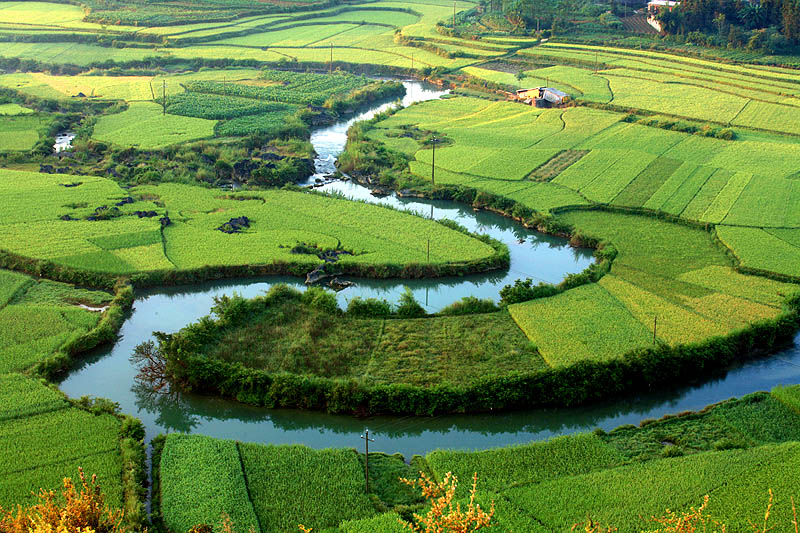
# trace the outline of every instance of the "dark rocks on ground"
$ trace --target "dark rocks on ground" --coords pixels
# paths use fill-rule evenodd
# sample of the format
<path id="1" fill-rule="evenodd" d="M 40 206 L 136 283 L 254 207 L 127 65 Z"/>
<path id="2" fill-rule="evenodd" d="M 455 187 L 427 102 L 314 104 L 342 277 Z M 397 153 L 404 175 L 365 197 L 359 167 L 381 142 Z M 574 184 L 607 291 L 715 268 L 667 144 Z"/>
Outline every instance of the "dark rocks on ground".
<path id="1" fill-rule="evenodd" d="M 61 183 L 60 185 L 64 187 L 69 188 L 76 187 L 82 185 L 82 182 L 73 182 L 69 183 Z"/>
<path id="2" fill-rule="evenodd" d="M 246 216 L 231 218 L 229 221 L 217 228 L 218 230 L 228 234 L 239 233 L 245 229 L 250 227 L 251 220 Z"/>
<path id="3" fill-rule="evenodd" d="M 132 213 L 140 218 L 149 218 L 154 217 L 159 215 L 156 211 L 141 211 L 137 210 Z"/>
<path id="4" fill-rule="evenodd" d="M 39 172 L 42 173 L 46 173 L 51 174 L 55 172 L 55 168 L 51 165 L 41 164 L 40 167 Z"/>
<path id="5" fill-rule="evenodd" d="M 70 215 L 69 214 L 65 214 L 60 217 L 59 218 L 64 221 L 74 221 L 79 219 L 74 218 Z"/>
<path id="6" fill-rule="evenodd" d="M 115 206 L 121 206 L 134 203 L 135 200 L 131 197 L 129 196 L 124 198 L 118 202 L 115 203 Z"/>
<path id="7" fill-rule="evenodd" d="M 162 228 L 166 227 L 172 224 L 171 219 L 167 216 L 165 215 L 159 219 Z"/>

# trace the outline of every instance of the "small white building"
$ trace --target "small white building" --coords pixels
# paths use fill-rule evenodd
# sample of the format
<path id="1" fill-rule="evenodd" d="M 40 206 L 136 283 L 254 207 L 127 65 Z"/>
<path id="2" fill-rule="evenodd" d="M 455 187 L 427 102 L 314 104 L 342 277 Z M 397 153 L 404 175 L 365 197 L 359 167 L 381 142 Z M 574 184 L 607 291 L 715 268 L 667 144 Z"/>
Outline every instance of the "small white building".
<path id="1" fill-rule="evenodd" d="M 568 94 L 556 89 L 548 87 L 538 87 L 529 89 L 521 89 L 516 91 L 516 96 L 517 100 L 539 107 L 557 106 L 568 102 L 570 98 Z"/>

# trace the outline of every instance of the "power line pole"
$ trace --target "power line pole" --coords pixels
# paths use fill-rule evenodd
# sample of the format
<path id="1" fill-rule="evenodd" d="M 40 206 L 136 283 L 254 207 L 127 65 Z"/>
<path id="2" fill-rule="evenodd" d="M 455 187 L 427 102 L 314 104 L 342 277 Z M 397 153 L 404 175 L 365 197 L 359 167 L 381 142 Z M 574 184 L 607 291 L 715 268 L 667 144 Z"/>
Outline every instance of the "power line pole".
<path id="1" fill-rule="evenodd" d="M 437 140 L 434 136 L 432 142 L 433 149 L 432 156 L 432 185 L 435 185 L 435 148 Z"/>
<path id="2" fill-rule="evenodd" d="M 657 330 L 657 315 L 655 315 L 654 318 L 654 322 L 653 339 L 653 343 L 656 344 L 657 342 L 657 338 L 656 334 Z"/>
<path id="3" fill-rule="evenodd" d="M 162 93 L 162 114 L 165 115 L 166 113 L 166 80 L 163 80 Z"/>
<path id="4" fill-rule="evenodd" d="M 456 1 L 454 0 L 453 11 L 453 29 L 455 32 L 456 22 Z"/>
<path id="5" fill-rule="evenodd" d="M 374 442 L 374 439 L 369 438 L 369 430 L 365 428 L 365 435 L 361 435 L 361 439 L 365 439 L 365 473 L 366 489 L 366 493 L 369 493 L 369 475 L 368 456 L 368 452 L 369 442 Z"/>

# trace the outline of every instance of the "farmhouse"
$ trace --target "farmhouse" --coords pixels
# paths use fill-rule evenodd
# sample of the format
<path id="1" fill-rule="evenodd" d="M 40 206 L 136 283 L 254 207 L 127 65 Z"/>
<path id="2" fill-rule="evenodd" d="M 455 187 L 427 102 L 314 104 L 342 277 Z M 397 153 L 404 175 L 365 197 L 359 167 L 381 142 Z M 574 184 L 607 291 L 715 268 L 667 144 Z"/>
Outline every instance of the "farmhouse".
<path id="1" fill-rule="evenodd" d="M 561 105 L 569 101 L 569 95 L 556 89 L 547 87 L 538 87 L 534 88 L 517 90 L 515 94 L 516 99 L 525 103 L 539 107 L 548 107 Z"/>

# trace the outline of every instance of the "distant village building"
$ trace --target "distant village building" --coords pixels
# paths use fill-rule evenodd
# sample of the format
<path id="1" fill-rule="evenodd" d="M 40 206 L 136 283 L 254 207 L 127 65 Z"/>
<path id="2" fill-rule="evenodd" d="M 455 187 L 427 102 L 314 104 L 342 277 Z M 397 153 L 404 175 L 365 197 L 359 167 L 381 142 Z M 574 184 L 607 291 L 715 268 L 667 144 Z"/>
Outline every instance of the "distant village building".
<path id="1" fill-rule="evenodd" d="M 666 9 L 670 11 L 675 7 L 679 5 L 680 1 L 670 0 L 650 0 L 647 4 L 647 22 L 659 32 L 662 32 L 662 27 L 659 21 L 655 17 L 660 11 Z"/>
<path id="2" fill-rule="evenodd" d="M 547 107 L 558 106 L 568 102 L 570 98 L 568 94 L 556 89 L 547 87 L 538 87 L 529 89 L 522 89 L 515 91 L 516 99 L 530 105 L 534 105 L 537 107 Z"/>

